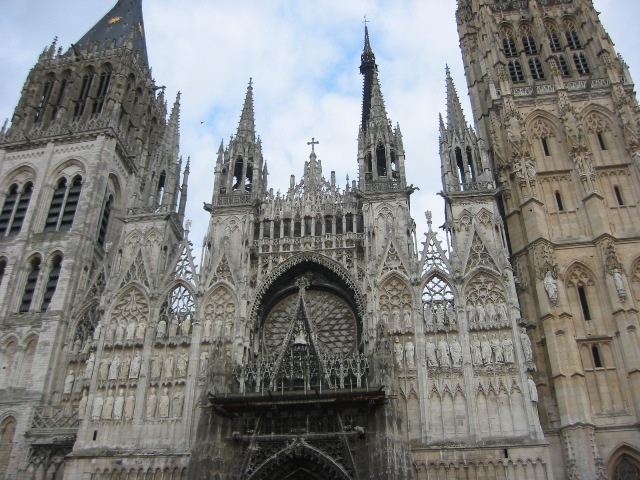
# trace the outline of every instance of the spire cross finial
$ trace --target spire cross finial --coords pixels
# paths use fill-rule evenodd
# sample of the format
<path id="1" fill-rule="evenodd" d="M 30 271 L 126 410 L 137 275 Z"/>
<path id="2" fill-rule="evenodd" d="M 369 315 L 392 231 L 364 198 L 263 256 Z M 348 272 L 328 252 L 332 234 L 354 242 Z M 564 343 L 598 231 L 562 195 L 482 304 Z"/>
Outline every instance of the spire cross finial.
<path id="1" fill-rule="evenodd" d="M 364 19 L 363 23 L 365 24 L 365 27 L 367 27 L 367 24 L 371 22 L 369 20 L 368 22 L 366 15 L 364 15 Z"/>
<path id="2" fill-rule="evenodd" d="M 316 144 L 317 146 L 320 142 L 315 140 L 315 139 L 313 136 L 311 142 L 307 142 L 307 144 L 312 146 L 312 153 L 315 153 L 314 148 Z"/>

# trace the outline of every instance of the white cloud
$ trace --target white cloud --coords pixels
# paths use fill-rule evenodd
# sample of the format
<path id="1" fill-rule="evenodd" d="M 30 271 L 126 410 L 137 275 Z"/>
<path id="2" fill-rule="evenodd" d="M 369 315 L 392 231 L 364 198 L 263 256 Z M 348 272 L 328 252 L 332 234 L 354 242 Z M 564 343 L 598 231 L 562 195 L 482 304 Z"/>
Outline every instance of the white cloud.
<path id="1" fill-rule="evenodd" d="M 468 104 L 454 16 L 456 1 L 428 0 L 320 0 L 315 2 L 287 0 L 217 0 L 157 0 L 144 2 L 144 13 L 150 62 L 159 85 L 166 85 L 168 103 L 182 90 L 181 151 L 192 160 L 188 217 L 194 220 L 193 243 L 200 244 L 207 221 L 201 203 L 211 201 L 214 162 L 220 141 L 235 133 L 249 79 L 253 77 L 257 129 L 270 172 L 269 184 L 276 190 L 286 190 L 291 172 L 299 179 L 311 148 L 306 144 L 313 136 L 321 142 L 316 149 L 327 177 L 333 169 L 340 185 L 344 186 L 346 175 L 356 180 L 357 139 L 362 87 L 358 69 L 363 38 L 363 16 L 367 17 L 388 113 L 394 124 L 399 122 L 404 136 L 408 182 L 421 188 L 412 198 L 412 210 L 420 234 L 426 227 L 423 211 L 434 210 L 434 226 L 443 223 L 443 202 L 435 193 L 441 188 L 438 152 L 438 112 L 445 112 L 444 65 L 449 64 L 465 107 L 468 121 L 473 121 Z M 4 36 L 0 49 L 0 117 L 10 117 L 28 72 L 45 46 L 57 35 L 65 48 L 77 40 L 112 7 L 116 0 L 66 0 L 60 3 L 41 0 L 4 0 L 0 28 Z M 640 68 L 640 46 L 634 22 L 640 12 L 637 0 L 595 0 L 596 7 L 602 10 L 602 21 L 634 73 Z"/>

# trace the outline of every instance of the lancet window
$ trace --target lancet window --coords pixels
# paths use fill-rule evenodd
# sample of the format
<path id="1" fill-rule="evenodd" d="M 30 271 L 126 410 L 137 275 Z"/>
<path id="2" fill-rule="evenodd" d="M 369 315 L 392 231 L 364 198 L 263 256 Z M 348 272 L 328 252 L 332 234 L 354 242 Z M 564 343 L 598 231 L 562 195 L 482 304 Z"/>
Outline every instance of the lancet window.
<path id="1" fill-rule="evenodd" d="M 47 232 L 60 230 L 61 231 L 70 230 L 73 223 L 81 191 L 82 187 L 82 176 L 76 175 L 69 186 L 66 178 L 61 178 L 58 182 L 56 190 L 54 192 L 45 225 L 44 231 Z"/>
<path id="2" fill-rule="evenodd" d="M 104 206 L 98 233 L 98 245 L 104 246 L 105 241 L 110 218 L 113 200 L 113 196 L 111 194 L 107 200 Z"/>
<path id="3" fill-rule="evenodd" d="M 508 62 L 508 68 L 511 79 L 514 82 L 524 82 L 524 76 L 521 64 L 519 60 L 513 60 Z"/>
<path id="4" fill-rule="evenodd" d="M 169 337 L 180 335 L 190 335 L 193 324 L 195 309 L 195 303 L 191 292 L 183 285 L 177 285 L 168 295 L 161 307 L 160 312 L 160 321 L 165 321 L 165 327 Z"/>
<path id="5" fill-rule="evenodd" d="M 47 282 L 44 288 L 43 301 L 41 307 L 41 311 L 46 311 L 50 304 L 57 287 L 58 282 L 61 270 L 62 260 L 62 255 L 55 255 L 52 260 L 49 268 L 49 272 Z"/>
<path id="6" fill-rule="evenodd" d="M 85 311 L 77 325 L 71 347 L 73 352 L 76 353 L 87 351 L 91 345 L 95 332 L 97 326 L 100 320 L 100 314 L 98 310 L 97 305 L 93 305 L 92 307 Z"/>
<path id="7" fill-rule="evenodd" d="M 90 92 L 95 74 L 93 70 L 89 69 L 83 76 L 82 79 L 80 91 L 74 107 L 74 119 L 79 119 L 83 115 Z"/>
<path id="8" fill-rule="evenodd" d="M 40 272 L 41 260 L 40 256 L 34 256 L 29 263 L 29 270 L 27 276 L 19 310 L 21 313 L 28 312 L 30 309 Z"/>
<path id="9" fill-rule="evenodd" d="M 21 230 L 28 207 L 33 191 L 33 183 L 27 182 L 20 188 L 16 183 L 11 185 L 0 215 L 0 235 L 5 236 L 16 236 Z"/>
<path id="10" fill-rule="evenodd" d="M 436 275 L 430 279 L 424 288 L 422 298 L 425 320 L 435 319 L 439 317 L 443 317 L 443 323 L 446 318 L 448 313 L 450 315 L 454 312 L 455 306 L 454 294 L 449 284 L 439 276 Z"/>
<path id="11" fill-rule="evenodd" d="M 111 79 L 111 67 L 106 67 L 100 75 L 98 87 L 95 98 L 93 102 L 92 111 L 92 115 L 99 115 L 102 111 L 109 87 Z"/>
<path id="12" fill-rule="evenodd" d="M 55 79 L 54 75 L 48 75 L 46 78 L 41 90 L 41 93 L 38 99 L 34 117 L 34 123 L 40 123 L 44 116 L 46 108 L 49 102 Z"/>
<path id="13" fill-rule="evenodd" d="M 505 26 L 500 31 L 500 35 L 502 39 L 503 46 L 503 50 L 506 57 L 513 57 L 517 56 L 517 50 L 516 45 L 513 34 L 513 30 L 509 27 Z"/>

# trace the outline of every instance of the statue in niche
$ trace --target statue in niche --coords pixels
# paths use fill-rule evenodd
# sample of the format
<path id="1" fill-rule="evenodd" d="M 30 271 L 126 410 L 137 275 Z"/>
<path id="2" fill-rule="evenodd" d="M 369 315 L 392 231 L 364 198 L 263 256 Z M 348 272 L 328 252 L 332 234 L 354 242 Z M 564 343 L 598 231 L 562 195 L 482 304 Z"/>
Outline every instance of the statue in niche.
<path id="1" fill-rule="evenodd" d="M 101 381 L 105 381 L 108 379 L 108 375 L 109 373 L 111 360 L 109 354 L 100 361 L 99 372 L 99 378 Z"/>
<path id="2" fill-rule="evenodd" d="M 125 419 L 130 421 L 133 417 L 134 413 L 135 401 L 135 397 L 132 392 L 130 392 L 126 400 L 125 407 Z"/>
<path id="3" fill-rule="evenodd" d="M 91 348 L 91 343 L 88 338 L 83 344 L 82 353 L 85 354 L 89 353 L 89 352 Z"/>
<path id="4" fill-rule="evenodd" d="M 484 326 L 486 322 L 485 319 L 486 319 L 486 315 L 484 306 L 480 303 L 479 302 L 476 306 L 476 312 L 478 323 L 480 326 Z"/>
<path id="5" fill-rule="evenodd" d="M 483 364 L 487 365 L 492 363 L 492 350 L 491 345 L 486 335 L 482 335 L 481 340 L 481 349 Z"/>
<path id="6" fill-rule="evenodd" d="M 208 351 L 203 351 L 200 356 L 199 371 L 199 375 L 202 376 L 206 375 L 207 368 L 209 359 L 209 355 Z"/>
<path id="7" fill-rule="evenodd" d="M 131 366 L 129 372 L 129 378 L 132 379 L 137 379 L 139 376 L 141 365 L 141 364 L 142 359 L 139 352 L 136 352 L 136 353 L 132 361 Z"/>
<path id="8" fill-rule="evenodd" d="M 392 315 L 393 323 L 393 333 L 402 333 L 402 329 L 401 322 L 400 314 L 398 310 L 395 310 Z"/>
<path id="9" fill-rule="evenodd" d="M 135 319 L 132 317 L 126 327 L 126 339 L 127 341 L 131 341 L 134 339 L 137 325 L 136 326 Z"/>
<path id="10" fill-rule="evenodd" d="M 614 268 L 612 273 L 615 287 L 620 298 L 625 298 L 626 296 L 626 292 L 621 272 L 618 268 Z"/>
<path id="11" fill-rule="evenodd" d="M 189 317 L 190 316 L 185 316 L 181 324 L 181 332 L 183 336 L 187 336 L 190 335 L 191 331 L 191 321 Z"/>
<path id="12" fill-rule="evenodd" d="M 223 333 L 223 329 L 224 323 L 223 319 L 219 316 L 214 322 L 213 338 L 217 339 L 222 337 Z"/>
<path id="13" fill-rule="evenodd" d="M 187 368 L 188 364 L 187 353 L 183 352 L 178 355 L 176 365 L 176 375 L 178 378 L 187 377 Z"/>
<path id="14" fill-rule="evenodd" d="M 508 323 L 508 310 L 506 304 L 502 302 L 498 304 L 498 314 L 500 322 L 500 323 L 504 325 Z"/>
<path id="15" fill-rule="evenodd" d="M 520 334 L 521 342 L 525 359 L 525 362 L 533 362 L 533 354 L 532 349 L 531 342 L 527 334 L 525 326 L 523 327 Z"/>
<path id="16" fill-rule="evenodd" d="M 389 327 L 389 316 L 387 312 L 383 312 L 381 316 L 381 323 Z"/>
<path id="17" fill-rule="evenodd" d="M 493 303 L 489 301 L 486 305 L 486 310 L 487 320 L 490 325 L 495 325 L 495 324 L 497 320 L 497 312 Z"/>
<path id="18" fill-rule="evenodd" d="M 405 353 L 405 357 L 407 368 L 411 368 L 409 369 L 415 368 L 415 348 L 413 342 L 410 341 L 405 344 L 404 349 Z"/>
<path id="19" fill-rule="evenodd" d="M 411 312 L 407 309 L 404 313 L 404 328 L 405 332 L 409 332 L 413 331 L 412 325 Z"/>
<path id="20" fill-rule="evenodd" d="M 475 326 L 475 325 L 477 321 L 477 312 L 475 306 L 471 304 L 470 303 L 467 307 L 467 319 L 470 326 Z"/>
<path id="21" fill-rule="evenodd" d="M 436 346 L 434 343 L 432 338 L 429 338 L 427 342 L 425 347 L 426 353 L 427 365 L 431 367 L 435 367 L 439 366 L 436 354 Z"/>
<path id="22" fill-rule="evenodd" d="M 494 360 L 495 363 L 503 363 L 504 359 L 501 341 L 497 338 L 495 334 L 492 333 L 490 342 Z"/>
<path id="23" fill-rule="evenodd" d="M 77 354 L 80 353 L 82 346 L 82 341 L 79 339 L 81 338 L 77 338 L 72 345 L 71 352 L 69 353 L 73 354 Z"/>
<path id="24" fill-rule="evenodd" d="M 447 342 L 443 336 L 438 343 L 437 351 L 438 359 L 439 363 L 441 367 L 450 367 L 451 364 L 449 354 L 450 353 L 449 346 Z"/>
<path id="25" fill-rule="evenodd" d="M 157 400 L 156 390 L 153 386 L 150 390 L 149 395 L 147 399 L 146 412 L 146 418 L 152 418 L 155 416 L 158 399 Z"/>
<path id="26" fill-rule="evenodd" d="M 551 270 L 547 270 L 543 282 L 544 287 L 547 294 L 553 306 L 557 303 L 558 294 L 557 285 L 556 281 L 553 276 Z"/>
<path id="27" fill-rule="evenodd" d="M 173 354 L 168 354 L 163 363 L 163 377 L 169 379 L 173 377 L 174 361 L 174 359 Z"/>
<path id="28" fill-rule="evenodd" d="M 84 419 L 88 401 L 87 390 L 85 387 L 83 390 L 82 397 L 79 403 L 78 408 L 78 417 L 80 420 Z"/>
<path id="29" fill-rule="evenodd" d="M 176 337 L 177 335 L 178 328 L 179 326 L 177 318 L 174 316 L 171 320 L 170 324 L 169 325 L 169 337 L 172 338 Z"/>
<path id="30" fill-rule="evenodd" d="M 156 330 L 156 338 L 164 338 L 166 334 L 167 322 L 163 319 L 161 319 L 158 323 Z"/>
<path id="31" fill-rule="evenodd" d="M 507 364 L 511 364 L 515 363 L 515 359 L 514 348 L 513 343 L 509 334 L 505 332 L 503 335 L 502 346 L 504 357 L 504 362 Z"/>
<path id="32" fill-rule="evenodd" d="M 233 320 L 231 319 L 230 319 L 226 321 L 225 330 L 225 338 L 230 339 L 232 335 L 233 324 Z"/>
<path id="33" fill-rule="evenodd" d="M 99 420 L 101 416 L 103 407 L 104 401 L 102 394 L 99 393 L 97 397 L 94 400 L 92 409 L 91 418 L 94 420 Z"/>
<path id="34" fill-rule="evenodd" d="M 173 416 L 178 417 L 182 416 L 182 412 L 184 403 L 184 394 L 180 388 L 176 392 L 173 397 Z"/>
<path id="35" fill-rule="evenodd" d="M 449 346 L 452 362 L 453 367 L 460 367 L 462 364 L 462 348 L 460 344 L 457 339 L 457 336 L 453 336 L 453 338 Z"/>
<path id="36" fill-rule="evenodd" d="M 445 315 L 446 323 L 451 326 L 455 326 L 457 323 L 455 311 L 452 305 L 449 303 L 446 308 L 445 313 Z"/>
<path id="37" fill-rule="evenodd" d="M 203 328 L 203 342 L 208 343 L 211 341 L 212 331 L 212 322 L 210 318 L 207 318 L 204 323 Z"/>
<path id="38" fill-rule="evenodd" d="M 125 379 L 128 378 L 131 362 L 131 357 L 128 353 L 123 359 L 121 364 L 120 371 L 120 377 Z"/>
<path id="39" fill-rule="evenodd" d="M 114 319 L 109 325 L 106 332 L 105 343 L 110 344 L 114 342 L 116 330 L 116 323 Z"/>
<path id="40" fill-rule="evenodd" d="M 136 325 L 135 338 L 137 340 L 144 340 L 147 325 L 145 321 L 143 320 Z"/>
<path id="41" fill-rule="evenodd" d="M 162 364 L 162 360 L 159 353 L 155 353 L 152 359 L 151 366 L 151 378 L 155 379 L 160 377 L 161 376 Z"/>
<path id="42" fill-rule="evenodd" d="M 116 380 L 118 377 L 119 370 L 121 363 L 120 357 L 116 353 L 109 368 L 108 380 Z"/>
<path id="43" fill-rule="evenodd" d="M 425 304 L 424 307 L 424 316 L 425 322 L 427 326 L 432 326 L 433 324 L 433 312 L 431 309 L 429 304 Z"/>
<path id="44" fill-rule="evenodd" d="M 108 395 L 103 405 L 102 414 L 102 419 L 111 419 L 113 411 L 115 399 L 113 396 L 113 390 L 109 388 Z"/>
<path id="45" fill-rule="evenodd" d="M 93 372 L 95 365 L 95 355 L 92 351 L 86 361 L 84 374 L 84 378 L 87 379 L 91 379 L 93 374 Z"/>
<path id="46" fill-rule="evenodd" d="M 163 394 L 160 398 L 158 405 L 158 416 L 161 418 L 169 418 L 169 404 L 170 402 L 168 392 L 168 388 L 165 387 L 163 390 Z"/>
<path id="47" fill-rule="evenodd" d="M 63 394 L 71 394 L 72 392 L 73 386 L 75 379 L 75 377 L 72 370 L 69 370 L 69 372 L 66 378 L 64 383 Z"/>
<path id="48" fill-rule="evenodd" d="M 471 346 L 472 360 L 473 365 L 482 365 L 483 363 L 481 343 L 479 339 L 477 334 L 474 334 L 471 342 Z"/>
<path id="49" fill-rule="evenodd" d="M 99 340 L 103 327 L 103 323 L 101 320 L 96 326 L 94 331 L 93 334 L 93 340 L 97 341 L 98 340 Z"/>
<path id="50" fill-rule="evenodd" d="M 537 404 L 539 400 L 537 389 L 537 387 L 531 375 L 529 375 L 527 381 L 529 389 L 530 397 L 530 401 Z"/>
<path id="51" fill-rule="evenodd" d="M 120 344 L 124 341 L 125 333 L 125 327 L 123 322 L 118 322 L 115 333 L 115 342 L 116 344 Z"/>
<path id="52" fill-rule="evenodd" d="M 436 326 L 441 329 L 444 325 L 444 309 L 441 303 L 436 306 L 435 314 L 436 318 Z"/>
<path id="53" fill-rule="evenodd" d="M 120 388 L 118 398 L 117 396 L 114 403 L 113 418 L 114 419 L 121 419 L 123 414 L 125 400 L 124 395 L 124 390 Z"/>
<path id="54" fill-rule="evenodd" d="M 241 365 L 243 363 L 244 355 L 244 344 L 241 338 L 237 338 L 235 342 L 234 355 L 234 360 L 237 365 Z"/>
<path id="55" fill-rule="evenodd" d="M 404 348 L 402 344 L 400 343 L 398 338 L 395 338 L 394 351 L 396 361 L 397 365 L 401 368 L 403 367 L 403 360 Z"/>

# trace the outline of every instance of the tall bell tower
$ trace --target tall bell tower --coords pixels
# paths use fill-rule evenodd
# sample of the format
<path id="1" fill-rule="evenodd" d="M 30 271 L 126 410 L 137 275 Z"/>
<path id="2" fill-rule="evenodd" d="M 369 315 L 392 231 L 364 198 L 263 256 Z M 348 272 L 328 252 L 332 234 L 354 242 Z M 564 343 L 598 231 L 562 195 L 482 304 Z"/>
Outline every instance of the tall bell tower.
<path id="1" fill-rule="evenodd" d="M 623 461 L 625 442 L 638 446 L 640 438 L 636 427 L 640 410 L 640 373 L 638 304 L 640 297 L 638 245 L 640 238 L 637 210 L 640 197 L 639 107 L 627 66 L 617 53 L 590 0 L 458 0 L 457 16 L 458 30 L 471 101 L 480 136 L 485 139 L 498 188 L 523 315 L 533 340 L 538 370 L 534 378 L 540 393 L 539 409 L 546 436 L 553 448 L 558 478 L 612 478 Z"/>

